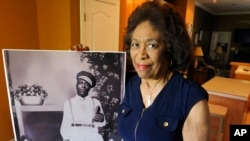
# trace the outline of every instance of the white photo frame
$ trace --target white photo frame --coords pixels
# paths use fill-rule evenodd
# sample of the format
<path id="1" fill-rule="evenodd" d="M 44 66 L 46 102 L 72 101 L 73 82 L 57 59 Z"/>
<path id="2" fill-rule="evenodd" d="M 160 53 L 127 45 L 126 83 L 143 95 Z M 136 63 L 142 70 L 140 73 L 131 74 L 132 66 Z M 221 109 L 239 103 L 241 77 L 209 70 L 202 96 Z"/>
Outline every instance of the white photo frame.
<path id="1" fill-rule="evenodd" d="M 103 138 L 104 141 L 113 140 L 118 141 L 120 140 L 116 128 L 117 109 L 123 97 L 125 84 L 125 76 L 126 56 L 125 52 L 91 52 L 59 51 L 37 50 L 3 50 L 4 64 L 7 88 L 13 128 L 14 130 L 15 140 L 23 140 L 23 139 L 39 141 L 51 140 L 56 141 L 62 141 L 62 137 L 60 134 L 60 125 L 62 121 L 63 111 L 63 103 L 75 95 L 76 81 L 76 73 L 82 70 L 91 72 L 96 78 L 97 82 L 95 87 L 91 89 L 91 97 L 94 97 L 99 100 L 102 106 L 107 123 L 103 128 L 98 129 Z M 49 96 L 41 103 L 35 103 L 37 100 L 31 100 L 30 103 L 22 103 L 17 94 L 21 91 L 25 94 L 27 94 L 26 85 L 29 87 L 29 91 L 33 90 L 37 88 L 47 94 Z"/>

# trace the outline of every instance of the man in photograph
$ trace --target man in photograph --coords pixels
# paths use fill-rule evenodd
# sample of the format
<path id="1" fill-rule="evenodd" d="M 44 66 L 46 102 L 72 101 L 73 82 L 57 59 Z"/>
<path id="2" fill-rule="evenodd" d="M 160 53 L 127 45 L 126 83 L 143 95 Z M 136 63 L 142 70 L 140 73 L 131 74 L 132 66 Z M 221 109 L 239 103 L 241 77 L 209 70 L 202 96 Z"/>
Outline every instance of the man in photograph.
<path id="1" fill-rule="evenodd" d="M 97 99 L 89 96 L 89 91 L 90 93 L 91 88 L 95 87 L 96 83 L 96 79 L 91 73 L 84 71 L 82 71 L 76 74 L 76 89 L 77 93 L 76 96 L 70 99 L 64 103 L 64 109 L 63 118 L 60 131 L 64 141 L 103 141 L 103 137 L 99 134 L 98 128 L 103 127 L 106 123 L 105 117 L 103 111 L 100 101 Z"/>

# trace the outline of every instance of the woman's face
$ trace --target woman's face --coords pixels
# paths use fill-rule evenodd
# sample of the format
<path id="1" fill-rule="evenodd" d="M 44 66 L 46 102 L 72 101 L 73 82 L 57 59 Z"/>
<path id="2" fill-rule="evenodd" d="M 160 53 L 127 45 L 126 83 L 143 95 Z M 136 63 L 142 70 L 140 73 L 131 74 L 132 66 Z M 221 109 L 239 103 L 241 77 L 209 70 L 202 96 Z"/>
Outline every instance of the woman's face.
<path id="1" fill-rule="evenodd" d="M 163 75 L 165 75 L 167 66 L 168 66 L 166 56 L 166 48 L 160 36 L 160 34 L 158 30 L 151 25 L 149 21 L 144 21 L 137 26 L 132 34 L 132 38 L 130 50 L 130 53 L 133 65 L 135 69 L 139 76 L 143 79 L 157 79 Z"/>

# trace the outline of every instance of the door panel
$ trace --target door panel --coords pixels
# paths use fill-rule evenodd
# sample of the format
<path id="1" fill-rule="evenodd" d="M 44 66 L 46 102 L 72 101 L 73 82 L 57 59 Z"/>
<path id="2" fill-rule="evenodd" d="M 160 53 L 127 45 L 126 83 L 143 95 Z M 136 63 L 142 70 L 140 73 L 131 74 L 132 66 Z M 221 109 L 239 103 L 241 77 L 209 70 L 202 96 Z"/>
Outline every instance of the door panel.
<path id="1" fill-rule="evenodd" d="M 81 34 L 82 43 L 90 47 L 90 50 L 97 51 L 118 51 L 119 49 L 118 43 L 119 37 L 119 17 L 120 1 L 118 0 L 82 0 L 84 1 L 80 4 L 85 8 L 81 9 L 84 10 L 84 15 L 82 26 L 84 29 L 80 31 L 84 33 Z"/>

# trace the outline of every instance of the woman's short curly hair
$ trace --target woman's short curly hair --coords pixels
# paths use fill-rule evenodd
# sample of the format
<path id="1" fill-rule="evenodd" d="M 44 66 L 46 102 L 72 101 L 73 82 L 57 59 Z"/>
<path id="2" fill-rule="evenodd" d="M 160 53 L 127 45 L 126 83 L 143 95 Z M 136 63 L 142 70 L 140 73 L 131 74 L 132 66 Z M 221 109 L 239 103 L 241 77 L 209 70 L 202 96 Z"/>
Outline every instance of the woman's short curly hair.
<path id="1" fill-rule="evenodd" d="M 193 58 L 192 53 L 192 43 L 188 33 L 186 29 L 185 23 L 182 17 L 173 7 L 173 6 L 167 3 L 155 0 L 155 1 L 144 2 L 143 4 L 135 9 L 130 16 L 128 20 L 128 25 L 126 29 L 125 37 L 124 38 L 124 42 L 126 49 L 129 53 L 131 42 L 132 34 L 135 29 L 141 22 L 148 21 L 159 31 L 163 41 L 164 41 L 165 47 L 167 47 L 167 52 L 166 57 L 172 64 L 170 68 L 177 71 L 185 71 Z"/>

